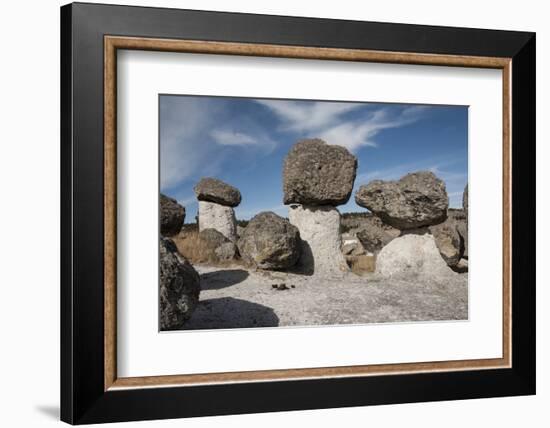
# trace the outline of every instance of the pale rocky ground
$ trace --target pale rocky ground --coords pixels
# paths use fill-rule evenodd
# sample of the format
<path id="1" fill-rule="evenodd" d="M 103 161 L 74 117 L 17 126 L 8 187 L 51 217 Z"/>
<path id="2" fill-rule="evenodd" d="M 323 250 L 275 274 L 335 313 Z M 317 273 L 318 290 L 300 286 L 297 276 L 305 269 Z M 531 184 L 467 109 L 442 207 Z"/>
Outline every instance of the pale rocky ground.
<path id="1" fill-rule="evenodd" d="M 224 268 L 194 265 L 201 277 L 201 291 L 199 303 L 190 320 L 185 324 L 184 329 L 205 329 L 350 324 L 450 320 L 466 320 L 468 316 L 468 274 L 457 274 L 438 280 L 422 277 L 410 277 L 405 280 L 380 278 L 374 273 L 361 276 L 350 273 L 344 274 L 339 278 L 300 275 L 281 272 L 250 271 L 236 265 Z M 286 284 L 287 290 L 273 289 L 272 284 Z"/>

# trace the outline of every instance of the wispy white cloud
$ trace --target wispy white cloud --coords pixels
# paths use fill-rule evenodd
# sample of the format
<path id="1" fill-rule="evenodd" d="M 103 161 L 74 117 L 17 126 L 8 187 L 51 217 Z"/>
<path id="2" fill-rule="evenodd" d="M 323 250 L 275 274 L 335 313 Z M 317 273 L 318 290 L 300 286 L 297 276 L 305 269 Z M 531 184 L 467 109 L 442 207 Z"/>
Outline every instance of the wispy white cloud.
<path id="1" fill-rule="evenodd" d="M 254 135 L 228 128 L 226 129 L 216 129 L 210 132 L 210 135 L 217 144 L 224 146 L 243 146 L 250 147 L 255 146 L 270 152 L 277 144 L 262 131 L 254 130 Z"/>
<path id="2" fill-rule="evenodd" d="M 257 144 L 257 140 L 249 135 L 240 132 L 227 130 L 213 130 L 210 134 L 218 144 L 222 145 L 235 146 L 241 146 L 252 145 Z"/>
<path id="3" fill-rule="evenodd" d="M 283 120 L 283 128 L 287 130 L 301 132 L 313 132 L 322 130 L 332 126 L 339 122 L 342 115 L 362 107 L 362 104 L 356 103 L 351 103 L 296 101 L 275 100 L 256 100 L 259 104 L 263 105 L 271 110 Z"/>
<path id="4" fill-rule="evenodd" d="M 341 145 L 352 151 L 356 151 L 360 148 L 368 146 L 374 147 L 378 144 L 373 140 L 377 134 L 386 129 L 397 128 L 413 123 L 420 119 L 427 107 L 421 106 L 415 106 L 405 107 L 399 110 L 394 108 L 380 107 L 368 110 L 365 114 L 349 116 L 347 115 L 366 105 L 359 103 L 305 102 L 298 101 L 258 100 L 257 102 L 266 107 L 276 114 L 282 123 L 281 127 L 283 130 L 300 132 L 309 137 L 319 137 L 331 144 Z"/>

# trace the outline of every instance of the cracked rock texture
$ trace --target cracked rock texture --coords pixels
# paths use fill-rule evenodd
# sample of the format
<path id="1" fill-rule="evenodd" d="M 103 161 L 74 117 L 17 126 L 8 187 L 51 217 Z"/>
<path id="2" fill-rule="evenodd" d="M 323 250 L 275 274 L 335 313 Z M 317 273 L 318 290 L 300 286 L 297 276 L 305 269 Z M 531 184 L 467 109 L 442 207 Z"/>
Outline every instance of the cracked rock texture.
<path id="1" fill-rule="evenodd" d="M 185 208 L 179 204 L 176 200 L 160 193 L 160 223 L 161 235 L 166 236 L 173 236 L 180 232 L 185 220 Z"/>
<path id="2" fill-rule="evenodd" d="M 300 141 L 293 146 L 287 155 L 284 162 L 283 180 L 284 204 L 325 205 L 330 205 L 334 206 L 347 203 L 350 197 L 356 175 L 357 159 L 344 147 L 336 145 L 330 145 L 319 139 L 307 139 Z"/>
<path id="3" fill-rule="evenodd" d="M 194 188 L 195 193 L 199 201 L 207 201 L 231 207 L 234 207 L 239 205 L 241 201 L 241 192 L 236 188 L 218 179 L 207 177 L 200 180 Z"/>
<path id="4" fill-rule="evenodd" d="M 402 230 L 411 229 L 442 223 L 447 218 L 448 200 L 445 183 L 429 171 L 422 171 L 408 174 L 397 181 L 390 181 L 374 180 L 366 185 L 362 185 L 356 193 L 355 198 L 357 204 L 368 209 L 385 223 Z"/>
<path id="5" fill-rule="evenodd" d="M 261 269 L 282 269 L 289 268 L 295 265 L 299 258 L 301 249 L 300 236 L 298 229 L 287 220 L 279 216 L 272 212 L 262 212 L 253 217 L 243 231 L 238 242 L 239 251 L 244 261 Z"/>
<path id="6" fill-rule="evenodd" d="M 174 244 L 169 238 L 160 238 L 160 247 L 159 280 L 160 308 L 160 330 L 169 330 L 180 329 L 191 316 L 195 309 L 198 303 L 200 291 L 200 279 L 199 275 L 193 267 L 185 258 L 178 254 Z"/>

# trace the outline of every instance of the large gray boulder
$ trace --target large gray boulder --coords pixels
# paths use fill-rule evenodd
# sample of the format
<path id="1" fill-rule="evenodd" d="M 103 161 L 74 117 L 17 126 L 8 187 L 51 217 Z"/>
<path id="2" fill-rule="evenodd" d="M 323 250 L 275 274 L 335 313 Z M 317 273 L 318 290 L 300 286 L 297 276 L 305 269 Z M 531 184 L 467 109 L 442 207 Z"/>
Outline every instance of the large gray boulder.
<path id="1" fill-rule="evenodd" d="M 252 218 L 242 233 L 238 242 L 238 246 L 241 257 L 244 261 L 261 269 L 285 269 L 294 266 L 298 260 L 300 255 L 300 235 L 298 229 L 287 220 L 279 216 L 272 212 L 261 212 Z"/>
<path id="2" fill-rule="evenodd" d="M 381 219 L 375 216 L 371 216 L 361 219 L 361 223 L 356 232 L 357 237 L 366 251 L 376 254 L 387 244 L 400 235 L 400 230 L 393 227 L 382 222 Z"/>
<path id="3" fill-rule="evenodd" d="M 357 159 L 344 147 L 336 145 L 330 145 L 319 139 L 307 139 L 298 142 L 292 147 L 284 161 L 283 182 L 284 204 L 302 204 L 311 206 L 326 205 L 334 206 L 347 203 L 350 197 L 356 175 Z"/>
<path id="4" fill-rule="evenodd" d="M 434 237 L 436 245 L 443 259 L 444 259 L 448 266 L 452 267 L 456 266 L 462 257 L 464 250 L 461 237 L 458 230 L 458 221 L 450 215 L 445 222 L 435 225 L 429 227 L 429 231 Z"/>
<path id="5" fill-rule="evenodd" d="M 417 228 L 437 224 L 445 221 L 447 217 L 448 199 L 445 183 L 429 171 L 423 171 L 408 174 L 397 181 L 389 181 L 375 180 L 360 187 L 355 196 L 355 200 L 357 204 L 368 209 L 386 223 L 401 230 Z"/>
<path id="6" fill-rule="evenodd" d="M 422 276 L 429 277 L 436 281 L 443 281 L 447 278 L 456 274 L 450 268 L 443 259 L 435 243 L 434 237 L 430 233 L 420 234 L 409 233 L 393 240 L 381 250 L 376 259 L 376 273 L 384 277 L 403 277 L 409 279 L 418 276 Z"/>
<path id="7" fill-rule="evenodd" d="M 211 262 L 215 263 L 222 262 L 227 262 L 236 258 L 237 254 L 237 249 L 235 244 L 218 231 L 214 229 L 205 229 L 199 232 L 199 240 L 200 252 L 203 257 L 205 257 L 205 262 Z"/>
<path id="8" fill-rule="evenodd" d="M 230 207 L 235 207 L 239 205 L 241 201 L 241 196 L 240 191 L 236 188 L 218 179 L 207 177 L 200 180 L 194 188 L 195 193 L 198 200 L 211 202 Z"/>
<path id="9" fill-rule="evenodd" d="M 185 208 L 179 204 L 176 200 L 160 193 L 160 223 L 161 235 L 166 236 L 173 236 L 180 232 L 185 220 Z"/>
<path id="10" fill-rule="evenodd" d="M 161 237 L 160 242 L 159 287 L 160 295 L 160 330 L 173 330 L 181 328 L 191 316 L 198 303 L 200 291 L 200 279 L 199 275 L 193 267 L 186 259 L 179 255 L 173 242 L 167 238 Z"/>

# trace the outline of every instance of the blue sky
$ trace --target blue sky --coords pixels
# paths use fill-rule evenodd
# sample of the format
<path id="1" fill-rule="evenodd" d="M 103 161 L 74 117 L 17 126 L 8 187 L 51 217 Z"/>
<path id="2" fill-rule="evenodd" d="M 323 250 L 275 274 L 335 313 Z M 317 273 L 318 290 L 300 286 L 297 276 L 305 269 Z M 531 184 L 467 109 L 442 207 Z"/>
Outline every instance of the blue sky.
<path id="1" fill-rule="evenodd" d="M 160 191 L 177 199 L 187 210 L 186 222 L 193 222 L 197 211 L 197 202 L 192 188 L 201 177 L 216 177 L 239 188 L 243 200 L 236 210 L 237 219 L 248 219 L 261 211 L 273 211 L 286 217 L 288 210 L 282 203 L 282 167 L 284 158 L 293 144 L 300 139 L 318 137 L 330 144 L 337 144 L 347 147 L 358 159 L 358 167 L 354 190 L 374 179 L 397 179 L 410 172 L 429 169 L 446 182 L 451 207 L 460 207 L 468 173 L 468 111 L 466 106 L 434 106 L 403 104 L 363 103 L 165 95 L 160 95 Z M 355 204 L 353 194 L 348 203 L 339 207 L 341 212 L 366 211 Z"/>

